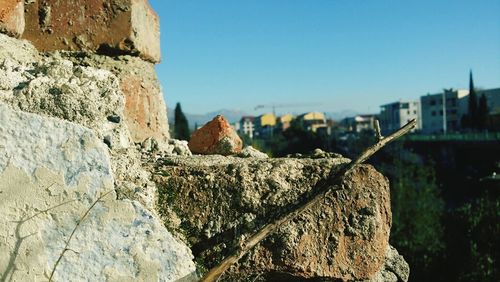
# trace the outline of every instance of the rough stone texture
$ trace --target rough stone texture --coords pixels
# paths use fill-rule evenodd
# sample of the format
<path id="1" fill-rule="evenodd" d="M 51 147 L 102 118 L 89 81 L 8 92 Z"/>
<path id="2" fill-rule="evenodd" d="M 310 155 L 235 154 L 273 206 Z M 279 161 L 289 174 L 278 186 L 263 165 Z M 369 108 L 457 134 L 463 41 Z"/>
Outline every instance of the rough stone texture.
<path id="1" fill-rule="evenodd" d="M 188 146 L 193 153 L 204 154 L 212 154 L 229 155 L 239 153 L 242 148 L 242 141 L 240 138 L 228 122 L 222 115 L 218 115 L 214 119 L 192 133 Z"/>
<path id="2" fill-rule="evenodd" d="M 269 156 L 268 155 L 256 149 L 251 146 L 246 146 L 238 155 L 239 157 L 248 158 L 264 158 L 262 159 L 269 158 Z"/>
<path id="3" fill-rule="evenodd" d="M 149 172 L 143 169 L 141 165 L 141 153 L 135 148 L 125 148 L 127 149 L 114 150 L 110 151 L 112 167 L 117 195 L 118 199 L 129 199 L 138 201 L 150 210 L 155 211 L 155 206 L 157 198 L 155 184 L 150 179 L 151 177 Z"/>
<path id="4" fill-rule="evenodd" d="M 158 141 L 160 150 L 168 149 L 169 130 L 166 111 L 166 107 L 153 64 L 131 56 L 119 56 L 113 57 L 90 54 L 70 52 L 57 52 L 46 55 L 43 59 L 34 48 L 30 47 L 24 42 L 1 35 L 0 40 L 0 64 L 4 64 L 0 69 L 0 91 L 13 91 L 17 98 L 29 97 L 28 87 L 37 87 L 37 96 L 44 95 L 30 101 L 31 106 L 38 107 L 32 104 L 52 99 L 60 109 L 51 114 L 53 105 L 48 105 L 43 110 L 49 114 L 80 123 L 97 130 L 111 145 L 120 148 L 127 147 L 130 139 L 135 143 L 141 143 L 148 138 L 153 138 Z M 74 114 L 84 115 L 89 114 L 84 118 L 95 120 L 93 125 L 75 120 Z M 33 109 L 22 109 L 26 111 L 37 112 Z M 36 81 L 39 85 L 32 84 L 32 80 Z M 124 125 L 128 127 L 125 133 Z"/>
<path id="5" fill-rule="evenodd" d="M 131 140 L 130 133 L 125 123 L 108 119 L 112 116 L 119 117 L 124 116 L 125 103 L 123 95 L 119 87 L 119 82 L 115 75 L 108 71 L 89 67 L 79 66 L 68 60 L 64 59 L 57 53 L 41 57 L 36 50 L 27 43 L 0 34 L 0 100 L 20 110 L 60 118 L 81 124 L 94 130 L 100 139 L 113 148 L 125 148 L 130 146 Z"/>
<path id="6" fill-rule="evenodd" d="M 291 158 L 271 159 L 240 158 L 218 156 L 163 157 L 152 163 L 153 178 L 159 189 L 159 212 L 174 210 L 181 219 L 178 228 L 184 234 L 203 267 L 210 268 L 220 261 L 243 236 L 274 217 L 288 205 L 312 189 L 316 183 L 325 177 L 329 169 L 347 162 L 344 158 L 295 159 Z M 354 170 L 342 183 L 342 189 L 329 194 L 321 204 L 281 228 L 240 260 L 239 264 L 234 266 L 224 278 L 230 282 L 263 273 L 269 275 L 267 280 L 295 278 L 318 278 L 339 279 L 347 281 L 372 279 L 383 267 L 387 251 L 391 221 L 389 188 L 387 179 L 368 165 L 363 165 Z"/>
<path id="7" fill-rule="evenodd" d="M 54 0 L 27 1 L 25 8 L 26 28 L 22 38 L 30 40 L 41 51 L 51 51 L 60 50 L 97 52 L 103 54 L 124 54 L 137 55 L 146 60 L 157 63 L 160 59 L 159 19 L 146 0 L 67 0 L 63 1 Z"/>
<path id="8" fill-rule="evenodd" d="M 68 59 L 79 65 L 87 66 L 109 70 L 119 78 L 120 87 L 125 97 L 125 121 L 130 131 L 132 139 L 136 143 L 141 143 L 149 138 L 153 138 L 158 142 L 160 150 L 168 150 L 169 129 L 167 118 L 166 107 L 153 64 L 144 61 L 138 58 L 127 56 L 110 57 L 88 54 L 83 54 L 76 56 L 72 53 L 61 53 Z"/>
<path id="9" fill-rule="evenodd" d="M 152 65 L 137 58 L 126 56 L 114 59 L 104 56 L 88 56 L 71 53 L 55 53 L 41 56 L 33 46 L 24 40 L 19 40 L 0 34 L 0 102 L 4 102 L 17 109 L 42 115 L 55 117 L 71 121 L 91 128 L 102 141 L 109 146 L 112 152 L 113 170 L 119 198 L 126 198 L 139 201 L 152 211 L 156 200 L 156 189 L 147 172 L 143 170 L 140 164 L 140 154 L 135 148 L 131 135 L 141 135 L 131 131 L 127 122 L 127 111 L 123 93 L 120 88 L 120 81 L 112 72 L 99 68 L 99 62 L 113 70 L 125 72 L 127 64 L 131 67 L 130 73 L 144 73 L 144 82 L 153 84 L 156 78 Z M 163 133 L 168 132 L 168 128 L 164 131 L 158 131 L 159 143 L 168 149 L 169 145 Z M 154 136 L 152 129 L 134 127 L 142 132 L 149 132 Z M 160 105 L 163 100 L 160 93 L 156 93 Z M 162 124 L 167 124 L 165 113 Z M 158 113 L 162 107 L 158 105 Z M 146 138 L 148 133 L 144 133 Z"/>
<path id="10" fill-rule="evenodd" d="M 69 246 L 70 250 L 63 257 L 55 273 L 55 281 L 173 281 L 191 274 L 195 269 L 190 250 L 172 236 L 155 216 L 136 201 L 116 199 L 108 154 L 105 146 L 91 131 L 79 125 L 56 119 L 12 110 L 6 105 L 0 103 L 0 216 L 0 281 L 38 281 L 47 279 L 66 242 L 69 235 L 86 210 L 96 201 L 97 197 L 108 191 L 114 191 L 95 205 L 86 218 L 82 220 Z"/>
<path id="11" fill-rule="evenodd" d="M 192 154 L 188 146 L 188 142 L 184 140 L 170 139 L 168 142 L 169 145 L 167 150 L 165 151 L 167 155 L 168 155 L 191 156 Z"/>
<path id="12" fill-rule="evenodd" d="M 408 281 L 409 277 L 409 271 L 410 271 L 408 263 L 404 259 L 397 251 L 394 247 L 390 246 L 387 250 L 385 262 L 383 268 L 371 279 L 366 282 L 391 282 Z"/>
<path id="13" fill-rule="evenodd" d="M 0 32 L 5 33 L 11 36 L 20 37 L 23 33 L 25 27 L 24 6 L 24 0 L 0 0 Z"/>
<path id="14" fill-rule="evenodd" d="M 10 59 L 18 64 L 24 64 L 30 61 L 36 61 L 42 58 L 32 44 L 25 40 L 19 40 L 0 34 L 0 60 Z M 7 83 L 4 78 L 3 77 L 3 83 Z M 1 86 L 5 88 L 5 84 Z"/>

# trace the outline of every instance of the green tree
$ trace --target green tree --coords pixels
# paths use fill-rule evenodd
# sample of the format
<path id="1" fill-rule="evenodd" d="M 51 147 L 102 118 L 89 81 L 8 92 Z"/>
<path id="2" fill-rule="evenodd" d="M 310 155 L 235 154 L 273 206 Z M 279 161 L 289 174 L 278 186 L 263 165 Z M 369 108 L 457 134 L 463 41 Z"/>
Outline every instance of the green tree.
<path id="1" fill-rule="evenodd" d="M 291 123 L 290 127 L 285 131 L 275 138 L 273 138 L 275 142 L 274 147 L 276 154 L 275 156 L 283 156 L 288 154 L 297 153 L 308 153 L 312 152 L 315 148 L 321 148 L 321 141 L 316 133 L 310 131 L 304 128 L 299 120 L 295 118 Z"/>
<path id="2" fill-rule="evenodd" d="M 449 277 L 450 281 L 482 281 L 487 282 L 500 281 L 500 198 L 494 194 L 484 193 L 477 199 L 458 208 L 451 213 L 448 219 L 448 248 L 446 261 L 449 266 L 447 272 L 453 275 Z"/>
<path id="3" fill-rule="evenodd" d="M 482 130 L 486 129 L 487 125 L 488 115 L 488 108 L 486 96 L 483 93 L 480 98 L 479 102 L 478 111 L 478 128 Z"/>
<path id="4" fill-rule="evenodd" d="M 472 71 L 470 71 L 469 85 L 468 108 L 468 113 L 462 119 L 462 126 L 466 128 L 475 129 L 479 128 L 478 127 L 479 120 L 478 115 L 478 104 L 477 95 L 474 86 Z"/>
<path id="5" fill-rule="evenodd" d="M 188 121 L 183 112 L 182 111 L 180 103 L 177 103 L 175 109 L 174 134 L 176 139 L 185 140 L 189 140 L 190 136 L 190 132 L 189 128 Z"/>
<path id="6" fill-rule="evenodd" d="M 444 238 L 444 229 L 442 225 L 444 213 L 444 204 L 436 179 L 435 164 L 431 161 L 425 161 L 414 153 L 404 148 L 404 143 L 400 141 L 391 144 L 382 150 L 379 155 L 376 155 L 372 163 L 385 175 L 389 178 L 391 194 L 392 223 L 390 241 L 403 255 L 411 267 L 411 281 L 435 281 L 443 258 L 442 253 L 445 247 Z"/>
<path id="7" fill-rule="evenodd" d="M 436 268 L 440 259 L 440 253 L 444 249 L 443 236 L 443 229 L 441 223 L 444 207 L 444 203 L 440 197 L 433 170 L 429 167 L 399 160 L 395 160 L 394 164 L 388 168 L 392 171 L 384 169 L 391 181 L 391 197 L 393 220 L 390 241 L 407 259 L 412 268 L 413 277 L 417 281 L 423 281 L 429 278 L 427 274 L 433 273 L 432 269 Z"/>

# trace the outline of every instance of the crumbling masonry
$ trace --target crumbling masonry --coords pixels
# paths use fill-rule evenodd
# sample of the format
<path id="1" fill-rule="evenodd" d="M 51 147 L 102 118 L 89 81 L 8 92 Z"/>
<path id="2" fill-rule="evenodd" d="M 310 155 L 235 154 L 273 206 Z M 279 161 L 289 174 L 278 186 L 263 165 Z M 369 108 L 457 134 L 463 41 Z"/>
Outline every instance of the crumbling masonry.
<path id="1" fill-rule="evenodd" d="M 0 214 L 0 281 L 26 281 L 43 280 L 69 281 L 195 281 L 208 269 L 216 265 L 244 238 L 312 190 L 317 182 L 325 178 L 328 171 L 350 161 L 342 156 L 319 151 L 301 158 L 267 158 L 260 152 L 247 148 L 237 155 L 192 155 L 186 143 L 169 138 L 166 106 L 153 66 L 160 61 L 159 19 L 146 0 L 0 0 Z M 328 281 L 407 281 L 410 268 L 389 242 L 391 219 L 389 185 L 386 178 L 369 165 L 362 165 L 351 172 L 342 183 L 342 189 L 329 193 L 322 203 L 285 225 L 246 255 L 220 279 L 227 281 L 263 281 L 320 279 Z"/>

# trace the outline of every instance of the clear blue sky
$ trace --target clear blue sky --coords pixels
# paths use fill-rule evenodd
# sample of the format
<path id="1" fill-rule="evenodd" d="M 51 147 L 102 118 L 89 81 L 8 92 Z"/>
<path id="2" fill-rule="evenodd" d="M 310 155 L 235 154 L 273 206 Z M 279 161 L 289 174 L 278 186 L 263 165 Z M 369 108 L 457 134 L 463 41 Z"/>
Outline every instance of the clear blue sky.
<path id="1" fill-rule="evenodd" d="M 468 71 L 473 70 L 476 86 L 486 88 L 500 87 L 500 0 L 429 0 L 409 1 L 387 0 L 199 0 L 149 0 L 161 19 L 162 62 L 156 67 L 169 108 L 179 101 L 186 113 L 204 113 L 224 108 L 244 110 L 251 114 L 258 114 L 252 109 L 258 104 L 283 103 L 319 103 L 317 107 L 291 108 L 281 110 L 296 112 L 304 110 L 339 111 L 348 109 L 360 112 L 378 112 L 379 105 L 401 99 L 415 99 L 429 92 L 436 93 L 445 88 L 468 88 Z"/>

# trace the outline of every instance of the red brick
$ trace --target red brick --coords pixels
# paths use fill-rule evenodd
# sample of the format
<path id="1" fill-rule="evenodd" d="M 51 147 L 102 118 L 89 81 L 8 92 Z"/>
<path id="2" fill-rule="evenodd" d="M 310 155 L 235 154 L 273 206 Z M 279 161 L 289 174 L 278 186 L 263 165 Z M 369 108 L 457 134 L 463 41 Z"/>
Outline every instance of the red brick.
<path id="1" fill-rule="evenodd" d="M 134 142 L 139 143 L 150 137 L 152 137 L 161 144 L 164 144 L 169 137 L 168 132 L 168 124 L 166 120 L 166 107 L 160 92 L 156 84 L 147 82 L 139 76 L 135 75 L 125 75 L 120 77 L 120 85 L 125 97 L 125 121 L 128 127 Z"/>
<path id="2" fill-rule="evenodd" d="M 29 40 L 41 51 L 69 50 L 74 51 L 90 51 L 102 54 L 127 54 L 139 56 L 144 59 L 156 63 L 160 61 L 159 19 L 146 0 L 67 0 L 63 1 L 57 0 L 41 0 L 26 4 L 26 28 L 22 38 Z"/>
<path id="3" fill-rule="evenodd" d="M 198 154 L 214 154 L 229 155 L 239 153 L 242 148 L 242 141 L 228 122 L 222 115 L 218 115 L 211 121 L 193 133 L 188 144 L 191 151 Z"/>
<path id="4" fill-rule="evenodd" d="M 23 32 L 25 27 L 24 8 L 24 0 L 0 0 L 0 32 L 16 37 L 20 37 Z"/>

